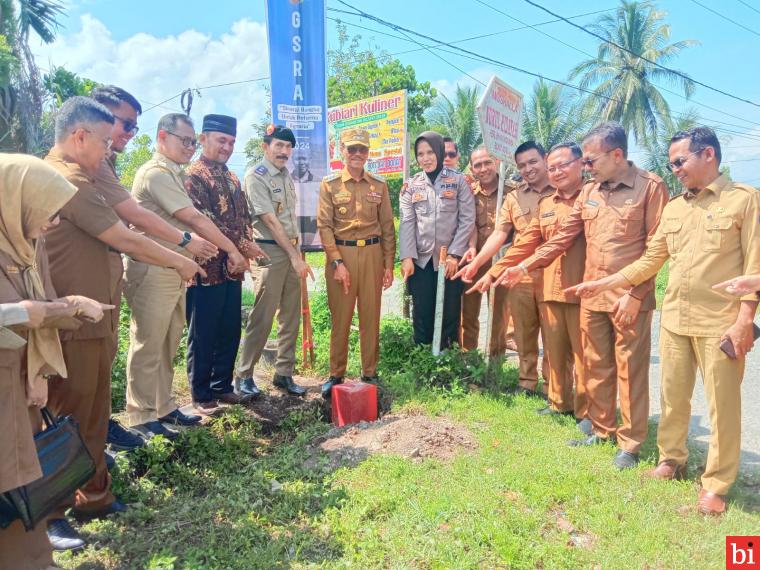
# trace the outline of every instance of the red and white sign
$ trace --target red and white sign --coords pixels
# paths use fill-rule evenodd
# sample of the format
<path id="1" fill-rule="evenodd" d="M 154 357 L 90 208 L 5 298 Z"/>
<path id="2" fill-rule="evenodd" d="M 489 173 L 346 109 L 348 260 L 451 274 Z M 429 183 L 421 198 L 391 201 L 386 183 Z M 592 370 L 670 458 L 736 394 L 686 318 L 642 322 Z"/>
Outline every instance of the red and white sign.
<path id="1" fill-rule="evenodd" d="M 492 155 L 504 161 L 514 162 L 514 152 L 520 142 L 523 107 L 523 97 L 521 93 L 511 87 L 493 75 L 477 107 L 478 116 L 485 146 Z"/>

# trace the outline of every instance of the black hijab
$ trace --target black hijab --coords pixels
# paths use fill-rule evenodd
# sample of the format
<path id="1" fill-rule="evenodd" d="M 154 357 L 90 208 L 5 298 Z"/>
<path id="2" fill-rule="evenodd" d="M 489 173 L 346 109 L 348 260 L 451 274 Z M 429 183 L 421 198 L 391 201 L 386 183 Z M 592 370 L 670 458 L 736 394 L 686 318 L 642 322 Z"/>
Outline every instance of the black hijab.
<path id="1" fill-rule="evenodd" d="M 431 147 L 437 158 L 437 164 L 435 170 L 429 173 L 425 173 L 433 185 L 438 175 L 444 167 L 443 160 L 444 162 L 445 146 L 443 138 L 440 134 L 433 131 L 425 131 L 418 136 L 414 144 L 415 156 L 416 158 L 418 144 L 422 141 L 427 142 Z"/>

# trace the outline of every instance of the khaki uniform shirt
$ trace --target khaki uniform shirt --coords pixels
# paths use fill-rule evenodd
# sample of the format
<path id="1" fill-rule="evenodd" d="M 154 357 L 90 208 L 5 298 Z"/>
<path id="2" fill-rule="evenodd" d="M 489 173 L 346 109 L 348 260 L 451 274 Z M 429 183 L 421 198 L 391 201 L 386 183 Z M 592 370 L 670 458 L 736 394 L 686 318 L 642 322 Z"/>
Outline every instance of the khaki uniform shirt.
<path id="1" fill-rule="evenodd" d="M 641 256 L 657 228 L 663 208 L 668 200 L 668 191 L 663 181 L 657 175 L 638 168 L 629 161 L 629 167 L 620 180 L 598 183 L 593 180 L 584 185 L 572 209 L 553 237 L 524 262 L 529 270 L 545 267 L 570 247 L 580 234 L 584 234 L 586 239 L 586 262 L 583 280 L 596 280 L 613 274 Z M 628 291 L 622 287 L 581 301 L 582 306 L 593 311 L 610 312 L 615 302 Z M 641 311 L 653 310 L 656 306 L 653 280 L 648 280 L 631 289 L 631 295 L 642 300 Z"/>
<path id="2" fill-rule="evenodd" d="M 555 189 L 548 184 L 539 191 L 533 189 L 527 183 L 523 182 L 512 192 L 505 196 L 500 215 L 499 224 L 497 229 L 509 235 L 514 228 L 515 238 L 525 231 L 532 220 L 537 217 L 538 205 L 541 199 L 554 193 Z M 541 271 L 532 271 L 522 279 L 520 283 L 536 283 L 541 277 Z"/>
<path id="3" fill-rule="evenodd" d="M 552 238 L 565 219 L 572 211 L 580 189 L 570 197 L 565 199 L 557 192 L 540 200 L 537 214 L 524 231 L 520 234 L 506 254 L 489 272 L 495 278 L 506 268 L 514 266 L 532 254 L 538 246 Z M 586 246 L 585 237 L 581 235 L 568 249 L 543 270 L 542 285 L 539 289 L 539 300 L 579 304 L 581 300 L 575 295 L 566 294 L 563 290 L 582 282 L 585 264 Z"/>
<path id="4" fill-rule="evenodd" d="M 475 180 L 472 186 L 476 212 L 475 222 L 476 240 L 476 249 L 480 250 L 483 246 L 495 228 L 495 221 L 498 196 L 497 188 L 488 193 L 482 189 L 479 181 Z M 503 195 L 503 200 L 506 199 L 507 193 L 513 189 L 505 183 Z"/>
<path id="5" fill-rule="evenodd" d="M 432 257 L 434 270 L 438 268 L 440 248 L 447 245 L 449 254 L 461 256 L 467 251 L 475 220 L 475 209 L 472 191 L 464 176 L 460 172 L 443 167 L 433 185 L 423 171 L 408 180 L 403 186 L 400 198 L 400 225 L 399 229 L 400 259 L 412 258 L 417 266 L 423 269 Z"/>
<path id="6" fill-rule="evenodd" d="M 82 295 L 106 304 L 120 304 L 112 285 L 118 279 L 112 275 L 114 269 L 110 262 L 108 245 L 96 237 L 121 221 L 98 191 L 95 179 L 87 174 L 77 163 L 71 162 L 53 149 L 44 159 L 78 188 L 78 193 L 60 210 L 60 223 L 49 230 L 46 235 L 46 247 L 50 264 L 52 283 L 59 296 Z M 97 323 L 85 323 L 77 331 L 61 331 L 61 340 L 102 338 L 110 336 L 118 325 L 116 311 L 106 311 L 103 319 Z"/>
<path id="7" fill-rule="evenodd" d="M 744 274 L 760 274 L 760 193 L 755 188 L 732 182 L 728 175 L 722 175 L 695 195 L 687 192 L 671 200 L 664 209 L 660 225 L 642 257 L 619 272 L 634 284 L 642 283 L 654 276 L 666 261 L 670 259 L 669 278 L 662 307 L 662 326 L 677 335 L 720 337 L 736 321 L 741 300 L 758 301 L 754 293 L 738 299 L 712 289 L 715 284 Z"/>
<path id="8" fill-rule="evenodd" d="M 289 240 L 297 239 L 299 235 L 299 227 L 297 219 L 295 186 L 292 178 L 286 167 L 279 169 L 265 158 L 259 165 L 247 171 L 244 180 L 244 187 L 253 220 L 253 239 L 275 240 L 273 234 L 260 218 L 261 215 L 269 213 L 275 214 Z"/>
<path id="9" fill-rule="evenodd" d="M 115 155 L 110 156 L 102 162 L 98 171 L 94 177 L 98 191 L 104 198 L 108 206 L 113 207 L 130 198 L 131 196 L 128 190 L 121 184 L 115 169 Z"/>
<path id="10" fill-rule="evenodd" d="M 335 239 L 346 240 L 354 240 L 380 237 L 385 270 L 393 268 L 396 247 L 393 215 L 387 183 L 382 177 L 370 173 L 365 170 L 360 180 L 355 180 L 345 167 L 341 172 L 326 177 L 321 181 L 317 223 L 321 241 L 329 262 L 341 258 L 341 254 L 335 243 Z"/>
<path id="11" fill-rule="evenodd" d="M 142 207 L 155 213 L 168 223 L 183 232 L 192 230 L 191 228 L 174 217 L 174 213 L 185 208 L 194 208 L 194 204 L 185 189 L 186 176 L 181 166 L 158 152 L 156 152 L 151 159 L 138 169 L 133 182 L 132 194 L 135 199 Z M 188 257 L 193 257 L 187 250 L 177 244 L 154 238 L 156 242 L 173 251 Z"/>

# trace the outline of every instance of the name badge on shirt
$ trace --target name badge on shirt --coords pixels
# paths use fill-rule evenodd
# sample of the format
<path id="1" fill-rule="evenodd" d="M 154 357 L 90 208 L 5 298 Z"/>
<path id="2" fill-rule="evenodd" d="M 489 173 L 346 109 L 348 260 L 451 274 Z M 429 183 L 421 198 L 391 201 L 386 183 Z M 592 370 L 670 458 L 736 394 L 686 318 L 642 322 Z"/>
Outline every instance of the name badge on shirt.
<path id="1" fill-rule="evenodd" d="M 17 274 L 20 272 L 18 266 L 14 265 L 7 265 L 6 268 L 6 272 L 10 274 Z"/>
<path id="2" fill-rule="evenodd" d="M 444 190 L 441 195 L 442 198 L 448 199 L 452 199 L 456 197 L 456 192 L 452 190 Z"/>
<path id="3" fill-rule="evenodd" d="M 441 178 L 441 182 L 444 183 L 451 183 L 456 182 L 456 179 L 454 177 L 448 176 L 450 177 L 445 177 Z"/>
<path id="4" fill-rule="evenodd" d="M 278 193 L 282 192 L 282 189 L 280 188 L 273 188 L 272 193 Z"/>
<path id="5" fill-rule="evenodd" d="M 382 197 L 380 193 L 374 192 L 370 192 L 368 193 L 367 194 L 367 200 L 370 202 L 377 203 L 381 202 Z"/>
<path id="6" fill-rule="evenodd" d="M 425 194 L 419 193 L 414 193 L 412 197 L 412 203 L 414 203 L 425 200 L 426 198 Z"/>
<path id="7" fill-rule="evenodd" d="M 455 183 L 442 183 L 441 186 L 442 189 L 455 189 L 457 188 L 457 184 Z"/>
<path id="8" fill-rule="evenodd" d="M 344 204 L 350 202 L 352 198 L 352 194 L 349 192 L 339 192 L 334 195 L 334 202 L 337 204 Z"/>
<path id="9" fill-rule="evenodd" d="M 632 205 L 633 203 L 633 199 L 630 198 L 625 200 L 624 205 Z"/>
<path id="10" fill-rule="evenodd" d="M 594 207 L 599 206 L 599 204 L 597 201 L 589 199 L 588 198 L 585 202 L 585 205 L 593 206 Z"/>
<path id="11" fill-rule="evenodd" d="M 546 218 L 555 216 L 555 212 L 553 211 L 549 211 L 551 212 L 547 212 L 541 215 L 541 218 Z"/>

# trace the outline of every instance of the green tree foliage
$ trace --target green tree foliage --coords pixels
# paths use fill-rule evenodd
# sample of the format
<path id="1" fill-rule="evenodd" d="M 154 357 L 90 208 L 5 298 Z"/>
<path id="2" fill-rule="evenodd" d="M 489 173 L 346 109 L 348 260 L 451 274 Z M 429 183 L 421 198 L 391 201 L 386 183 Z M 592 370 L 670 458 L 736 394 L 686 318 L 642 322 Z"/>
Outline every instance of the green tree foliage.
<path id="1" fill-rule="evenodd" d="M 666 65 L 685 48 L 698 43 L 689 39 L 670 44 L 671 27 L 663 22 L 667 12 L 656 10 L 651 3 L 622 0 L 616 11 L 602 15 L 591 29 L 609 41 L 627 49 L 622 49 L 606 42 L 600 43 L 596 57 L 580 63 L 571 70 L 570 79 L 580 78 L 579 87 L 593 89 L 595 96 L 589 100 L 597 114 L 604 120 L 616 120 L 634 134 L 637 143 L 644 145 L 649 138 L 657 138 L 662 130 L 669 131 L 672 125 L 670 107 L 655 82 L 676 86 L 687 97 L 691 96 L 695 88 L 693 81 L 687 77 L 656 66 L 648 61 Z"/>
<path id="2" fill-rule="evenodd" d="M 349 38 L 344 25 L 338 24 L 339 48 L 328 51 L 328 80 L 327 85 L 328 105 L 333 106 L 406 88 L 408 97 L 408 110 L 407 114 L 410 130 L 414 130 L 424 123 L 424 113 L 431 106 L 436 95 L 436 90 L 427 82 L 418 82 L 413 66 L 405 66 L 397 59 L 391 58 L 387 53 L 376 48 L 360 49 L 361 35 Z"/>
<path id="3" fill-rule="evenodd" d="M 523 117 L 521 140 L 534 140 L 542 144 L 547 150 L 556 144 L 568 141 L 579 141 L 591 126 L 593 118 L 590 108 L 584 100 L 568 93 L 566 89 L 560 84 L 550 84 L 541 79 L 535 82 L 532 92 L 525 106 Z"/>
<path id="4" fill-rule="evenodd" d="M 263 149 L 262 147 L 263 139 L 267 126 L 272 123 L 271 100 L 271 89 L 268 85 L 266 88 L 267 104 L 264 117 L 258 122 L 254 122 L 252 126 L 256 134 L 246 142 L 244 149 L 247 161 L 247 167 L 251 167 L 260 162 L 263 158 Z"/>
<path id="5" fill-rule="evenodd" d="M 53 68 L 49 74 L 44 75 L 43 82 L 45 88 L 55 99 L 58 106 L 68 99 L 74 96 L 89 96 L 93 89 L 99 86 L 97 82 L 80 76 L 59 66 Z"/>
<path id="6" fill-rule="evenodd" d="M 472 150 L 482 143 L 482 136 L 477 115 L 477 105 L 479 98 L 479 91 L 477 87 L 464 87 L 457 85 L 453 101 L 441 93 L 436 97 L 434 106 L 425 114 L 431 129 L 448 135 L 457 143 L 460 153 L 460 170 L 464 170 L 469 162 Z"/>
<path id="7" fill-rule="evenodd" d="M 116 169 L 122 184 L 127 188 L 131 188 L 136 173 L 139 168 L 150 159 L 154 151 L 152 145 L 152 141 L 148 134 L 143 134 L 134 138 L 131 142 L 131 147 L 117 157 L 116 165 Z"/>

